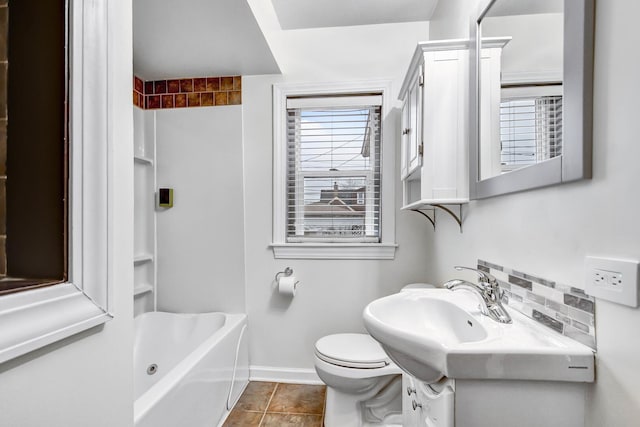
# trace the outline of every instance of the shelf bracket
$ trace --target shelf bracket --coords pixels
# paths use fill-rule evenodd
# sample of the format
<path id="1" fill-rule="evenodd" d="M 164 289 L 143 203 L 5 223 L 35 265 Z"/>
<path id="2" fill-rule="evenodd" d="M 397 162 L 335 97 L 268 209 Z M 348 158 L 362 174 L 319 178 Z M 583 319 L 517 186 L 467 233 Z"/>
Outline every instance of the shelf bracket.
<path id="1" fill-rule="evenodd" d="M 429 204 L 433 208 L 427 211 L 433 212 L 432 216 L 428 215 L 423 209 L 411 209 L 411 210 L 420 214 L 427 218 L 433 226 L 434 230 L 436 229 L 436 208 L 442 210 L 451 216 L 456 222 L 459 225 L 460 233 L 462 233 L 462 204 L 458 204 L 458 211 L 457 215 L 453 210 L 443 205 L 439 204 Z"/>
<path id="2" fill-rule="evenodd" d="M 410 209 L 414 212 L 416 212 L 424 216 L 433 226 L 434 232 L 436 227 L 435 218 L 435 210 L 432 209 L 428 211 L 434 212 L 433 213 L 433 218 L 426 213 L 419 209 Z"/>
<path id="3" fill-rule="evenodd" d="M 431 205 L 435 207 L 443 210 L 451 216 L 458 224 L 459 225 L 460 233 L 462 233 L 462 204 L 458 204 L 458 214 L 455 213 L 450 209 L 440 204 Z M 434 212 L 434 219 L 435 217 L 435 210 Z"/>

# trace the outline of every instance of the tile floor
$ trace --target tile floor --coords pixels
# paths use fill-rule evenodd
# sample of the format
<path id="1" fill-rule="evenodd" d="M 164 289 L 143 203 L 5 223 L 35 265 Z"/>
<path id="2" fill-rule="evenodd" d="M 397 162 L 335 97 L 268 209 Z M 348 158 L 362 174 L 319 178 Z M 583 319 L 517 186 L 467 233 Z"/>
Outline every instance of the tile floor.
<path id="1" fill-rule="evenodd" d="M 250 382 L 222 427 L 322 427 L 326 391 L 324 385 L 306 385 L 269 382 Z"/>

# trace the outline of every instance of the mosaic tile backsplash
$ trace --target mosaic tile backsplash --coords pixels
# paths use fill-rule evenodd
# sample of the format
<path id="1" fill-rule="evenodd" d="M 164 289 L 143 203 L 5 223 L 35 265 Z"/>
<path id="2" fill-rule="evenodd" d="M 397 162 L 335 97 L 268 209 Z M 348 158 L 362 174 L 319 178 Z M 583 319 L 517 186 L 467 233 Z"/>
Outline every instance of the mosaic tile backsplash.
<path id="1" fill-rule="evenodd" d="M 207 106 L 240 105 L 242 101 L 242 76 L 210 77 L 187 78 L 146 81 L 134 76 L 133 105 L 143 109 L 155 109 L 178 108 Z"/>
<path id="2" fill-rule="evenodd" d="M 491 263 L 478 259 L 478 269 L 491 274 L 497 279 L 507 298 L 506 304 L 510 307 L 557 332 L 569 337 L 596 350 L 595 325 L 595 299 L 585 294 L 583 290 Z"/>

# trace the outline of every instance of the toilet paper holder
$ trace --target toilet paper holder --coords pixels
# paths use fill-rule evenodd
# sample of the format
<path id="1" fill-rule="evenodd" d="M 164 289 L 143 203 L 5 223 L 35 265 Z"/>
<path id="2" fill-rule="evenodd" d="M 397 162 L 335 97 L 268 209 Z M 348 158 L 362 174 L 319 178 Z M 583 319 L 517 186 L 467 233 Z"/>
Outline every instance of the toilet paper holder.
<path id="1" fill-rule="evenodd" d="M 275 277 L 275 281 L 278 282 L 280 275 L 284 275 L 286 277 L 290 276 L 293 274 L 293 270 L 289 267 L 286 267 L 285 270 L 280 272 L 276 273 Z"/>

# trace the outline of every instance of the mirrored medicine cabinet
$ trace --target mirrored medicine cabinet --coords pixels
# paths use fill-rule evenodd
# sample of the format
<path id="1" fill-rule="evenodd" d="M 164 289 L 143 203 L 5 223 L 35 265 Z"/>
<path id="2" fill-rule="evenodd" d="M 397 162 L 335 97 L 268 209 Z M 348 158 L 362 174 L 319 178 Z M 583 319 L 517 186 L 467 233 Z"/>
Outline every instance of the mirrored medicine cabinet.
<path id="1" fill-rule="evenodd" d="M 592 145 L 591 141 L 592 118 L 593 32 L 594 8 L 593 0 L 486 0 L 481 2 L 477 19 L 472 23 L 470 81 L 470 199 L 479 199 L 583 179 L 591 178 Z"/>

